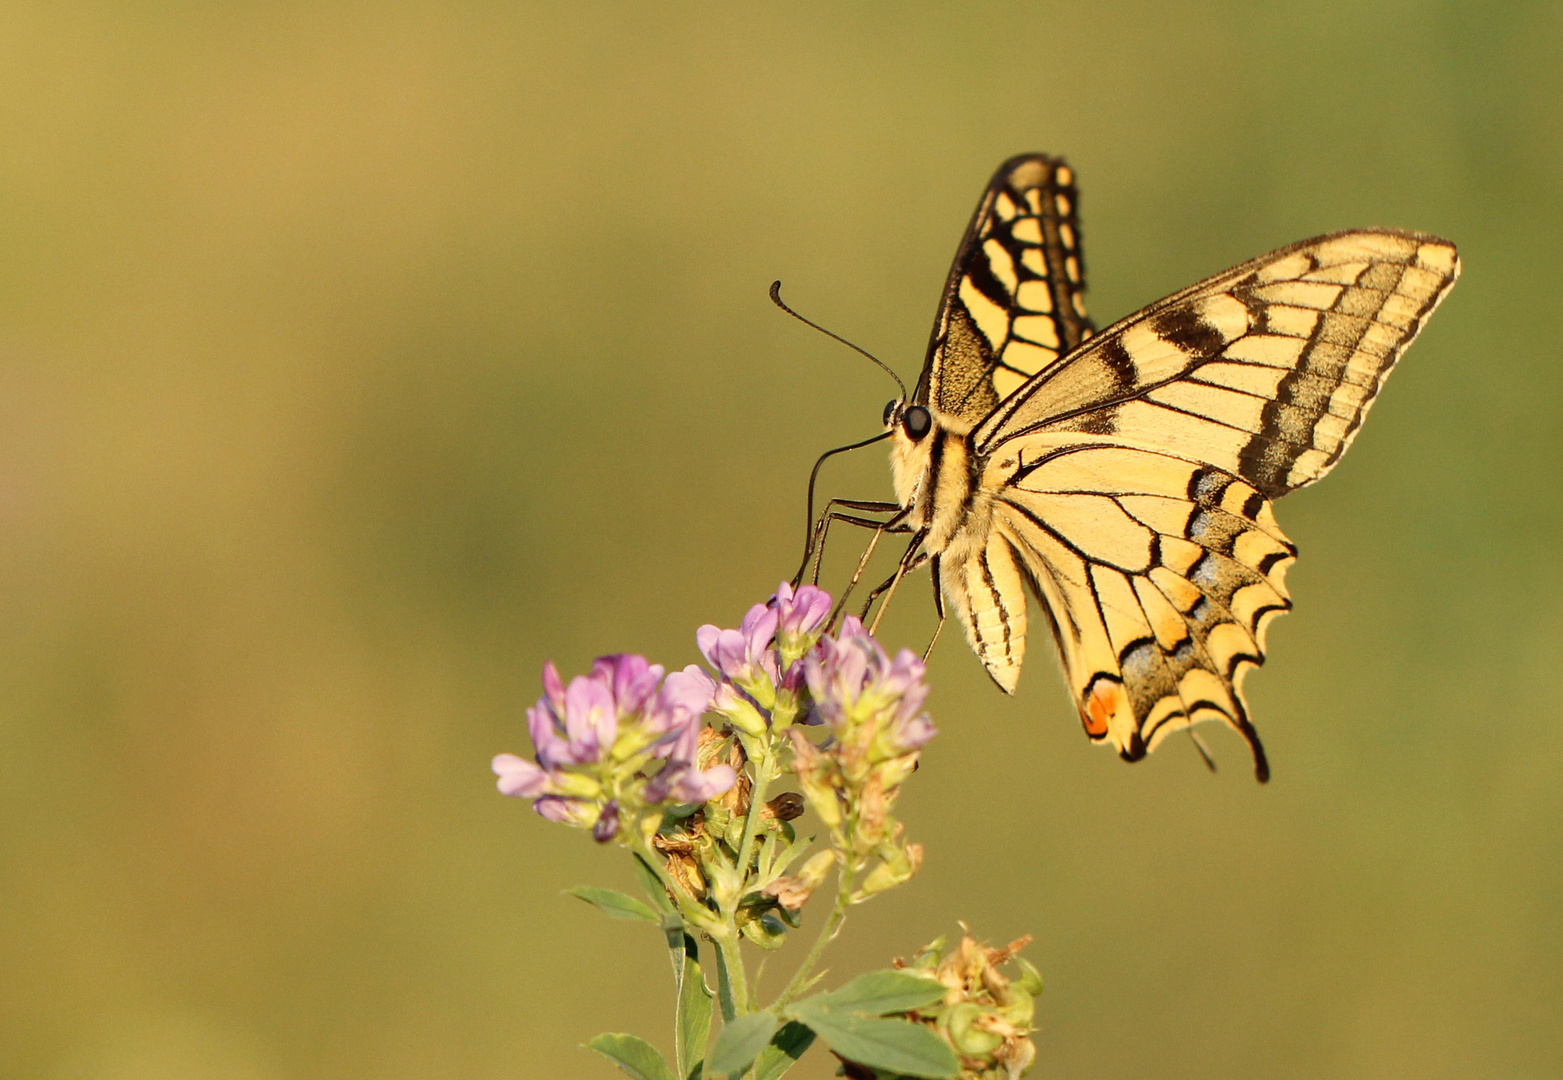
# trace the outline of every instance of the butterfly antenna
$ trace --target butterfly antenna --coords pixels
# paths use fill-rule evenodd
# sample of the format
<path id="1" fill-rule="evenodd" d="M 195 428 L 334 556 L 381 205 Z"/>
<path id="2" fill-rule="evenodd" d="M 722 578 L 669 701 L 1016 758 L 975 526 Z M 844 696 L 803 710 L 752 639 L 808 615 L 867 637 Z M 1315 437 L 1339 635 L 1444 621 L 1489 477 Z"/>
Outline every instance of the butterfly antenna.
<path id="1" fill-rule="evenodd" d="M 769 292 L 770 298 L 780 309 L 807 325 L 856 351 L 877 365 L 894 379 L 900 390 L 900 400 L 904 402 L 908 397 L 905 385 L 896 373 L 885 363 L 862 348 L 798 313 L 782 300 L 780 294 L 781 282 L 778 280 L 773 282 Z"/>

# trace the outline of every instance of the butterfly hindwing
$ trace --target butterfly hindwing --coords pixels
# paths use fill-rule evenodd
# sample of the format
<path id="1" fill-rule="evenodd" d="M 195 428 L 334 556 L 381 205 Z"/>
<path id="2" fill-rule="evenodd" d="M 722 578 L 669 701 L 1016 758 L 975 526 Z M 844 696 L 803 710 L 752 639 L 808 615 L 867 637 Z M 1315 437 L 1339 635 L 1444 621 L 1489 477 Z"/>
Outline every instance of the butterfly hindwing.
<path id="1" fill-rule="evenodd" d="M 995 174 L 961 242 L 946 285 L 917 394 L 917 401 L 975 424 L 1030 377 L 1081 343 L 1093 331 L 1083 307 L 1084 278 L 1075 187 L 1071 170 L 1061 158 L 1027 154 L 1007 161 Z"/>
<path id="2" fill-rule="evenodd" d="M 1054 436 L 1023 438 L 997 467 L 1008 471 L 994 510 L 989 546 L 1001 545 L 1013 551 L 1052 617 L 1068 680 L 1088 736 L 1111 743 L 1130 761 L 1144 755 L 1168 734 L 1201 720 L 1220 719 L 1248 739 L 1262 777 L 1267 769 L 1239 687 L 1246 670 L 1263 663 L 1266 626 L 1291 605 L 1283 579 L 1296 551 L 1276 524 L 1268 499 L 1246 481 L 1207 464 L 1120 442 L 1062 443 Z"/>
<path id="3" fill-rule="evenodd" d="M 996 534 L 980 548 L 963 557 L 950 559 L 936 567 L 936 585 L 949 600 L 966 632 L 968 641 L 995 682 L 1007 693 L 1014 693 L 1024 657 L 1027 628 L 1026 584 L 1030 573 L 1023 551 Z"/>
<path id="4" fill-rule="evenodd" d="M 1008 438 L 1043 429 L 1118 436 L 1195 458 L 1233 473 L 1272 498 L 1320 478 L 1347 449 L 1386 375 L 1457 278 L 1459 262 L 1452 244 L 1424 234 L 1376 230 L 1338 233 L 1290 245 L 1184 290 L 1111 327 L 1003 401 L 972 434 L 977 452 L 991 453 Z"/>

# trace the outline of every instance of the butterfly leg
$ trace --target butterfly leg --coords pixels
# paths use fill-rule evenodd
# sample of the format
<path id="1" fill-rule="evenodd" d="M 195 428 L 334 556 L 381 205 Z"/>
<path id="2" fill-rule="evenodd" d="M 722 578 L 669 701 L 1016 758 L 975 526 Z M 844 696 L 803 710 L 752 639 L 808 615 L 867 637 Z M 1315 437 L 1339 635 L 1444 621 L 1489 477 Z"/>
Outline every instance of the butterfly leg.
<path id="1" fill-rule="evenodd" d="M 817 586 L 820 576 L 825 546 L 830 526 L 835 520 L 860 527 L 895 532 L 904 532 L 908 530 L 903 526 L 897 526 L 894 518 L 884 522 L 831 511 L 823 517 L 820 533 L 820 540 L 815 553 L 814 571 L 811 582 Z"/>
<path id="2" fill-rule="evenodd" d="M 860 614 L 860 619 L 866 620 L 875 600 L 891 587 L 902 572 L 898 569 L 896 573 L 882 582 L 871 591 Z M 928 555 L 920 554 L 911 566 L 907 567 L 906 573 L 919 569 L 928 562 Z"/>
<path id="3" fill-rule="evenodd" d="M 836 507 L 874 513 L 893 513 L 902 509 L 899 504 L 879 501 L 832 499 L 824 507 L 819 517 L 811 526 L 802 563 L 792 582 L 793 587 L 797 588 L 801 583 L 811 560 L 815 562 L 814 584 L 818 583 L 819 571 L 830 524 L 837 519 L 866 528 L 879 528 L 883 523 L 836 512 Z"/>
<path id="4" fill-rule="evenodd" d="M 850 580 L 838 599 L 836 606 L 827 625 L 834 627 L 845 607 L 849 597 L 857 585 L 882 536 L 887 532 L 903 533 L 910 532 L 910 528 L 902 523 L 908 511 L 903 509 L 901 513 L 887 521 L 876 526 L 874 534 L 866 548 Z M 914 544 L 920 541 L 926 530 L 920 530 Z"/>
<path id="5" fill-rule="evenodd" d="M 874 634 L 900 582 L 909 571 L 922 564 L 927 556 L 918 550 L 928 535 L 928 530 L 924 528 L 917 531 L 902 558 L 896 573 L 889 583 L 885 597 L 872 623 L 868 628 L 870 635 Z"/>
<path id="6" fill-rule="evenodd" d="M 923 659 L 926 663 L 941 633 L 947 618 L 943 600 L 940 572 L 940 555 L 934 555 L 931 559 L 931 572 L 930 577 L 933 585 L 935 609 L 939 620 L 932 637 L 923 654 Z"/>
<path id="7" fill-rule="evenodd" d="M 816 484 L 821 468 L 828 459 L 836 455 L 865 447 L 891 437 L 888 430 L 869 439 L 830 450 L 821 455 L 811 470 L 806 496 L 806 539 L 803 563 L 791 585 L 796 589 L 801 583 L 811 555 L 816 550 L 817 542 L 822 544 L 821 530 L 828 525 L 827 515 L 833 505 L 842 505 L 849 509 L 890 512 L 901 509 L 898 504 L 850 500 L 829 500 L 820 519 L 815 519 L 813 512 Z M 780 303 L 779 298 L 773 288 L 773 299 Z M 785 310 L 792 311 L 783 304 Z M 816 568 L 816 585 L 818 573 Z"/>
<path id="8" fill-rule="evenodd" d="M 1217 772 L 1217 766 L 1207 747 L 1200 736 L 1195 732 L 1193 724 L 1188 724 L 1183 730 L 1187 733 L 1194 746 L 1208 769 L 1212 774 Z"/>
<path id="9" fill-rule="evenodd" d="M 840 596 L 827 624 L 828 628 L 834 628 L 846 604 L 849 597 L 859 580 L 879 541 L 886 531 L 882 527 L 875 530 L 866 548 L 852 577 Z"/>

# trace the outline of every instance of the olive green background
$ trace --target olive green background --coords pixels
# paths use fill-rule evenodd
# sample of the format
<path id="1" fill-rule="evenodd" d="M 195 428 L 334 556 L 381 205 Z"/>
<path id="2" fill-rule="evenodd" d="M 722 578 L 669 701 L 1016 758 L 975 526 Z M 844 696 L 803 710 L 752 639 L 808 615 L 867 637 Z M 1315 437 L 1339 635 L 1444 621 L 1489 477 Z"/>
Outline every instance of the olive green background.
<path id="1" fill-rule="evenodd" d="M 577 882 L 633 887 L 624 858 L 493 793 L 489 756 L 527 748 L 523 719 L 545 657 L 576 673 L 601 651 L 691 663 L 697 624 L 735 621 L 792 571 L 801 544 L 803 479 L 820 450 L 875 433 L 891 383 L 866 362 L 771 309 L 764 291 L 779 276 L 797 306 L 914 376 L 952 249 L 991 169 L 1026 149 L 1067 154 L 1080 176 L 1093 315 L 1104 323 L 1225 266 L 1310 234 L 1371 223 L 1435 231 L 1460 244 L 1466 276 L 1396 373 L 1351 455 L 1327 482 L 1277 507 L 1304 556 L 1289 576 L 1298 608 L 1271 629 L 1272 663 L 1247 683 L 1276 778 L 1258 787 L 1237 737 L 1209 729 L 1218 775 L 1180 738 L 1132 768 L 1082 737 L 1043 637 L 1013 700 L 993 689 L 957 635 L 931 661 L 936 739 L 900 805 L 928 860 L 912 884 L 859 910 L 831 956 L 838 978 L 908 952 L 963 919 L 992 940 L 1035 933 L 1028 954 L 1044 972 L 1037 1077 L 1548 1077 L 1563 1073 L 1563 574 L 1559 568 L 1559 274 L 1563 244 L 1563 7 L 1363 0 L 1311 4 L 0 4 L 0 1076 L 52 1080 L 605 1077 L 615 1072 L 578 1045 L 604 1029 L 670 1040 L 669 975 L 654 932 L 602 918 L 559 892 Z M 826 472 L 829 491 L 884 498 L 885 458 L 878 447 Z M 933 623 L 923 576 L 885 621 L 886 641 L 921 647 Z M 817 1051 L 793 1075 L 832 1075 Z"/>

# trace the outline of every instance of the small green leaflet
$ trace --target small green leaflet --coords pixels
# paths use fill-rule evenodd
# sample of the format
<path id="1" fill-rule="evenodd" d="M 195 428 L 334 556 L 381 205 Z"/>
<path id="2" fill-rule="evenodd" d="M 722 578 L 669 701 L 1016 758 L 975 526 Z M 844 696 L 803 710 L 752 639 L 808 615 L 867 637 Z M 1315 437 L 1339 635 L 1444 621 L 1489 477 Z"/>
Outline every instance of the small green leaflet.
<path id="1" fill-rule="evenodd" d="M 755 1063 L 754 1080 L 778 1080 L 809 1048 L 815 1040 L 815 1034 L 806 1025 L 794 1021 L 784 1025 L 775 1033 L 770 1042 L 760 1053 Z"/>
<path id="2" fill-rule="evenodd" d="M 794 1015 L 824 1040 L 832 1050 L 857 1063 L 905 1076 L 939 1080 L 950 1080 L 960 1075 L 960 1067 L 952 1049 L 928 1027 L 898 1018 L 864 1016 L 860 1013 L 836 1011 L 824 1006 L 806 1007 L 817 998 L 793 1006 Z"/>
<path id="3" fill-rule="evenodd" d="M 818 1035 L 837 1053 L 860 1064 L 906 1076 L 941 1080 L 958 1076 L 961 1070 L 951 1048 L 929 1028 L 905 1019 L 884 1016 L 932 1004 L 943 997 L 947 988 L 931 978 L 900 970 L 882 970 L 858 976 L 836 991 L 818 994 L 795 1003 L 788 1012 Z"/>
<path id="4" fill-rule="evenodd" d="M 903 970 L 886 969 L 860 975 L 838 989 L 807 1000 L 821 1000 L 833 1010 L 859 1012 L 874 1016 L 906 1011 L 934 1003 L 945 995 L 947 988 L 935 979 Z"/>
<path id="5" fill-rule="evenodd" d="M 578 886 L 565 891 L 566 893 L 593 905 L 610 917 L 617 919 L 645 921 L 656 923 L 660 921 L 658 915 L 644 903 L 624 893 L 610 889 L 588 886 Z"/>
<path id="6" fill-rule="evenodd" d="M 699 1080 L 711 1026 L 713 1009 L 712 994 L 705 984 L 696 943 L 693 938 L 684 937 L 682 977 L 678 980 L 678 999 L 676 1021 L 676 1061 L 680 1080 Z"/>
<path id="7" fill-rule="evenodd" d="M 678 1080 L 659 1052 L 643 1039 L 633 1035 L 618 1033 L 605 1033 L 594 1038 L 586 1044 L 589 1048 L 607 1057 L 626 1072 L 634 1080 Z"/>
<path id="8" fill-rule="evenodd" d="M 761 1054 L 778 1028 L 777 1018 L 771 1012 L 762 1010 L 736 1018 L 725 1026 L 712 1046 L 706 1062 L 706 1072 L 708 1076 L 724 1075 L 732 1078 L 741 1072 Z"/>
<path id="9" fill-rule="evenodd" d="M 637 877 L 643 889 L 657 910 L 665 914 L 672 914 L 675 910 L 674 904 L 654 872 L 646 863 L 638 854 L 633 861 Z"/>

